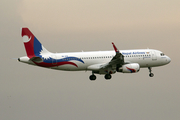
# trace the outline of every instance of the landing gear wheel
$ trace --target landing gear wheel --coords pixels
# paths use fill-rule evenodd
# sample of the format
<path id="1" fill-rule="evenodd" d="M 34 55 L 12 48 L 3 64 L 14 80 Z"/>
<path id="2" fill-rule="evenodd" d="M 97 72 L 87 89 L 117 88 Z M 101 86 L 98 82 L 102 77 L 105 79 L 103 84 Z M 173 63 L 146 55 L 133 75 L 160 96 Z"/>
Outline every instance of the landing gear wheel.
<path id="1" fill-rule="evenodd" d="M 110 78 L 113 77 L 109 74 L 107 74 L 104 76 L 106 80 L 112 79 Z"/>
<path id="2" fill-rule="evenodd" d="M 93 81 L 96 80 L 96 76 L 94 75 L 90 75 L 89 79 Z"/>
<path id="3" fill-rule="evenodd" d="M 155 75 L 152 73 L 150 73 L 149 76 L 152 77 Z"/>
<path id="4" fill-rule="evenodd" d="M 148 67 L 150 73 L 149 76 L 152 77 L 155 75 L 152 73 L 152 68 L 150 67 Z"/>

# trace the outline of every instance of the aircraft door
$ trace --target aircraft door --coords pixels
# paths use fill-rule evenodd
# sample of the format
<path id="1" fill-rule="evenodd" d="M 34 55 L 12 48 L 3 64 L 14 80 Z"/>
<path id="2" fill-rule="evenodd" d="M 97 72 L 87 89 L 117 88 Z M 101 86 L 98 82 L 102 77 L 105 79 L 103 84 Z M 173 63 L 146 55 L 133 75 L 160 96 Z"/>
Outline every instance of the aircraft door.
<path id="1" fill-rule="evenodd" d="M 56 54 L 52 54 L 54 55 L 51 55 L 52 59 L 52 64 L 55 65 L 57 64 L 57 61 Z"/>
<path id="2" fill-rule="evenodd" d="M 155 51 L 151 51 L 152 60 L 157 60 L 156 52 Z"/>

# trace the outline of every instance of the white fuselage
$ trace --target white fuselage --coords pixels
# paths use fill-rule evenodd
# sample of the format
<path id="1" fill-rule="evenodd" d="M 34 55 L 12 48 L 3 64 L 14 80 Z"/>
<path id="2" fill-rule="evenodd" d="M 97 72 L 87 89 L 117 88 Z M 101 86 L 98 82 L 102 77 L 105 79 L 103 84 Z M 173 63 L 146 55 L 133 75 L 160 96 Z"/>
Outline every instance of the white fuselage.
<path id="1" fill-rule="evenodd" d="M 113 51 L 95 51 L 91 52 L 81 52 L 63 53 L 51 53 L 48 55 L 45 56 L 50 56 L 55 59 L 52 60 L 52 64 L 57 64 L 56 61 L 58 59 L 68 59 L 68 57 L 75 57 L 81 59 L 84 63 L 72 59 L 71 61 L 76 64 L 77 64 L 78 67 L 71 65 L 67 64 L 59 66 L 51 67 L 53 69 L 63 70 L 70 71 L 75 71 L 88 70 L 92 70 L 88 68 L 89 66 L 99 64 L 105 64 L 111 61 L 111 59 L 115 56 L 115 52 Z M 171 60 L 168 56 L 164 55 L 161 51 L 150 49 L 139 49 L 135 50 L 120 50 L 124 57 L 124 62 L 128 64 L 129 63 L 137 63 L 139 64 L 141 68 L 148 67 L 155 67 L 164 65 L 168 64 Z M 21 62 L 23 62 L 35 65 L 37 65 L 30 61 L 29 61 L 27 57 L 21 57 Z M 46 57 L 42 56 L 43 57 L 45 58 L 42 59 L 47 59 Z"/>
<path id="2" fill-rule="evenodd" d="M 120 52 L 112 41 L 112 45 L 114 49 L 114 51 L 101 51 L 83 52 L 61 53 L 52 53 L 47 50 L 38 40 L 32 33 L 28 28 L 22 28 L 22 33 L 21 33 L 26 51 L 27 56 L 18 58 L 19 61 L 22 62 L 37 66 L 54 69 L 58 70 L 73 71 L 92 71 L 92 75 L 90 75 L 89 79 L 94 81 L 97 77 L 93 74 L 105 74 L 105 79 L 111 79 L 111 74 L 113 74 L 117 72 L 128 73 L 135 73 L 139 72 L 140 68 L 148 67 L 150 73 L 149 76 L 152 77 L 155 75 L 152 72 L 152 67 L 155 67 L 165 65 L 169 63 L 170 63 L 171 59 L 163 53 L 161 51 L 150 49 L 125 50 L 120 50 Z"/>
<path id="3" fill-rule="evenodd" d="M 164 55 L 164 56 L 159 55 L 163 52 L 161 52 L 156 50 L 148 49 L 143 49 L 138 50 L 121 50 L 120 52 L 124 55 L 124 59 L 125 63 L 137 63 L 139 64 L 141 68 L 148 67 L 155 67 L 164 65 L 169 63 L 170 62 L 170 58 Z M 70 65 L 65 65 L 57 67 L 54 69 L 67 70 L 71 70 L 69 71 L 78 70 L 88 70 L 88 66 L 96 64 L 100 64 L 104 63 L 105 64 L 109 62 L 113 57 L 114 55 L 115 57 L 115 52 L 113 51 L 96 51 L 92 52 L 84 52 L 66 53 L 62 53 L 56 54 L 57 58 L 63 58 L 63 56 L 74 56 L 79 58 L 83 60 L 84 62 L 84 64 L 77 61 L 78 62 L 74 62 L 79 66 L 78 68 Z"/>

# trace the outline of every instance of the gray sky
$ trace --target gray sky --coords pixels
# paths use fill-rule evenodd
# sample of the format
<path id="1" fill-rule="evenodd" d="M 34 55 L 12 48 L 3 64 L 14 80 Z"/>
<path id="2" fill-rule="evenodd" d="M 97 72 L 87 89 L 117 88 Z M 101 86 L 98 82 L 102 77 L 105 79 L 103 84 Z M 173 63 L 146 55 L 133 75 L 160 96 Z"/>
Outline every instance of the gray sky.
<path id="1" fill-rule="evenodd" d="M 18 0 L 14 1 L 0 0 L 0 39 L 1 43 L 0 45 L 1 65 L 0 69 L 1 73 L 0 78 L 0 120 L 55 120 L 59 119 L 64 120 L 111 120 L 109 119 L 117 120 L 121 119 L 126 120 L 139 120 L 143 119 L 150 120 L 175 120 L 180 119 L 180 95 L 179 67 L 180 21 L 180 0 L 163 1 L 149 0 L 113 0 L 109 1 L 105 0 L 53 0 L 49 1 L 41 0 Z M 141 69 L 139 73 L 135 74 L 127 74 L 117 73 L 112 76 L 113 78 L 109 81 L 104 80 L 104 76 L 97 75 L 97 79 L 94 83 L 89 80 L 89 76 L 92 72 L 68 72 L 51 70 L 28 65 L 17 62 L 10 58 L 17 58 L 26 55 L 21 36 L 20 27 L 28 27 L 50 52 L 63 52 L 101 50 L 113 50 L 111 43 L 113 41 L 119 49 L 128 49 L 151 48 L 161 50 L 171 58 L 172 62 L 168 65 L 157 68 L 153 68 L 154 78 L 149 78 L 148 74 L 148 69 Z"/>

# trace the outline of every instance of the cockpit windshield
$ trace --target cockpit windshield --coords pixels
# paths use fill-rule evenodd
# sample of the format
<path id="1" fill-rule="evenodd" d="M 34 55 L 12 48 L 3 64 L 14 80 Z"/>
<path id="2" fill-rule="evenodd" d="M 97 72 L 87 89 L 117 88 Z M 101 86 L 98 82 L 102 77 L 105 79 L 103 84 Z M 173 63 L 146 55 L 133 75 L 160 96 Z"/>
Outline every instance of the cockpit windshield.
<path id="1" fill-rule="evenodd" d="M 164 53 L 160 53 L 161 56 L 165 56 L 165 54 Z"/>

